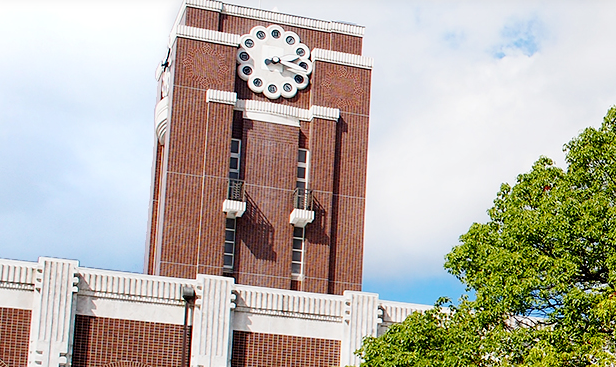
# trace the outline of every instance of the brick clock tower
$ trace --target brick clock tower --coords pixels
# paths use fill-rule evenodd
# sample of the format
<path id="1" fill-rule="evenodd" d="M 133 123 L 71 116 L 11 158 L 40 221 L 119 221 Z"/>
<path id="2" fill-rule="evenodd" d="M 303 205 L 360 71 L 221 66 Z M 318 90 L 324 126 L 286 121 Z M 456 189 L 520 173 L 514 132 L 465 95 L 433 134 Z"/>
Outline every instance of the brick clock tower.
<path id="1" fill-rule="evenodd" d="M 372 59 L 361 56 L 363 27 L 345 23 L 324 21 L 226 4 L 216 1 L 186 0 L 170 35 L 168 55 L 156 72 L 159 87 L 155 115 L 156 133 L 145 269 L 148 274 L 195 279 L 196 273 L 231 276 L 240 284 L 341 295 L 344 290 L 361 291 L 368 134 Z"/>

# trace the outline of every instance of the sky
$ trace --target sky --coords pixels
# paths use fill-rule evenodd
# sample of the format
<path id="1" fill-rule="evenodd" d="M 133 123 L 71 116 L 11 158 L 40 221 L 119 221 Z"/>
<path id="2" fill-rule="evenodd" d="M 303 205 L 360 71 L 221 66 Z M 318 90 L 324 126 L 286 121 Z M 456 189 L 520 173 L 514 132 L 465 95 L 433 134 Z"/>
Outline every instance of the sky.
<path id="1" fill-rule="evenodd" d="M 444 257 L 474 222 L 483 222 L 502 182 L 514 183 L 518 174 L 528 171 L 541 154 L 553 158 L 559 166 L 565 167 L 563 145 L 587 126 L 599 126 L 608 108 L 616 103 L 616 24 L 613 20 L 615 1 L 347 1 L 239 0 L 233 3 L 321 19 L 351 22 L 365 26 L 363 55 L 373 58 L 364 273 L 364 291 L 379 293 L 381 299 L 430 304 L 443 295 L 457 300 L 465 288 L 443 269 Z M 165 55 L 168 36 L 181 1 L 35 1 L 1 0 L 0 9 L 0 52 L 3 68 L 0 89 L 0 258 L 34 261 L 40 256 L 77 259 L 82 266 L 137 272 L 143 269 L 154 135 L 155 67 Z"/>

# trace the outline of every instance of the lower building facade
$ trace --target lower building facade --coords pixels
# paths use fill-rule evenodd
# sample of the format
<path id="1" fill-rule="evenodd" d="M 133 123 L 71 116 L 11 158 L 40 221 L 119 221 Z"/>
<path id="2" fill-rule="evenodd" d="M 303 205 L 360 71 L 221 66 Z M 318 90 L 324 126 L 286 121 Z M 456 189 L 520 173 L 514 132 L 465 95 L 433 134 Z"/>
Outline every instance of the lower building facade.
<path id="1" fill-rule="evenodd" d="M 198 274 L 196 279 L 173 278 L 80 267 L 77 261 L 41 257 L 38 262 L 0 260 L 0 367 L 34 366 L 119 367 L 194 366 L 213 367 L 338 366 L 359 365 L 360 361 L 353 352 L 360 348 L 363 337 L 380 335 L 393 323 L 402 322 L 412 311 L 428 310 L 429 306 L 380 300 L 375 293 L 347 291 L 342 295 L 333 295 L 267 288 L 234 284 L 233 278 Z"/>

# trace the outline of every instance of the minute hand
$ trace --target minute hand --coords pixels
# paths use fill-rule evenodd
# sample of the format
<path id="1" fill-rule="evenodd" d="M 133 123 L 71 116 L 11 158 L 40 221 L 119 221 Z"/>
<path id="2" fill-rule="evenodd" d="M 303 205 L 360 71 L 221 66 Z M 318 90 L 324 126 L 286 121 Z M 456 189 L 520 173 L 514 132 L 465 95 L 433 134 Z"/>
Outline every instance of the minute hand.
<path id="1" fill-rule="evenodd" d="M 306 74 L 306 70 L 301 67 L 298 65 L 291 62 L 285 61 L 286 60 L 281 60 L 280 63 L 290 69 L 294 71 L 302 74 Z"/>

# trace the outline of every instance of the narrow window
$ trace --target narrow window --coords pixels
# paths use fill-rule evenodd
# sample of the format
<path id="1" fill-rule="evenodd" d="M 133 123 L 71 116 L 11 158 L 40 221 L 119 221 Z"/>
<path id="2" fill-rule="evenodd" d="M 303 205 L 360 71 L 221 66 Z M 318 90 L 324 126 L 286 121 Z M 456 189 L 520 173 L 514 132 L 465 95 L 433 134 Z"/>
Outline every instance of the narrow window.
<path id="1" fill-rule="evenodd" d="M 241 139 L 232 139 L 231 142 L 229 172 L 229 182 L 227 199 L 232 200 L 242 200 L 242 188 L 243 182 L 239 180 L 240 174 Z M 224 254 L 223 271 L 228 272 L 232 272 L 234 268 L 234 264 L 236 229 L 236 218 L 227 218 L 225 228 Z"/>
<path id="2" fill-rule="evenodd" d="M 294 227 L 293 234 L 293 240 L 292 259 L 291 270 L 292 276 L 294 280 L 301 280 L 303 273 L 303 266 L 304 246 L 305 232 L 304 228 L 300 227 Z"/>
<path id="3" fill-rule="evenodd" d="M 241 140 L 237 139 L 232 139 L 231 144 L 231 154 L 229 172 L 229 178 L 235 180 L 239 179 L 240 169 L 240 160 L 241 144 Z"/>
<path id="4" fill-rule="evenodd" d="M 235 241 L 236 229 L 236 218 L 227 218 L 226 221 L 225 233 L 224 252 L 224 260 L 223 269 L 226 271 L 232 271 L 234 266 Z"/>
<path id="5" fill-rule="evenodd" d="M 296 187 L 302 189 L 306 189 L 308 186 L 308 164 L 309 154 L 308 150 L 304 149 L 299 149 L 298 154 L 297 178 L 296 183 Z"/>

